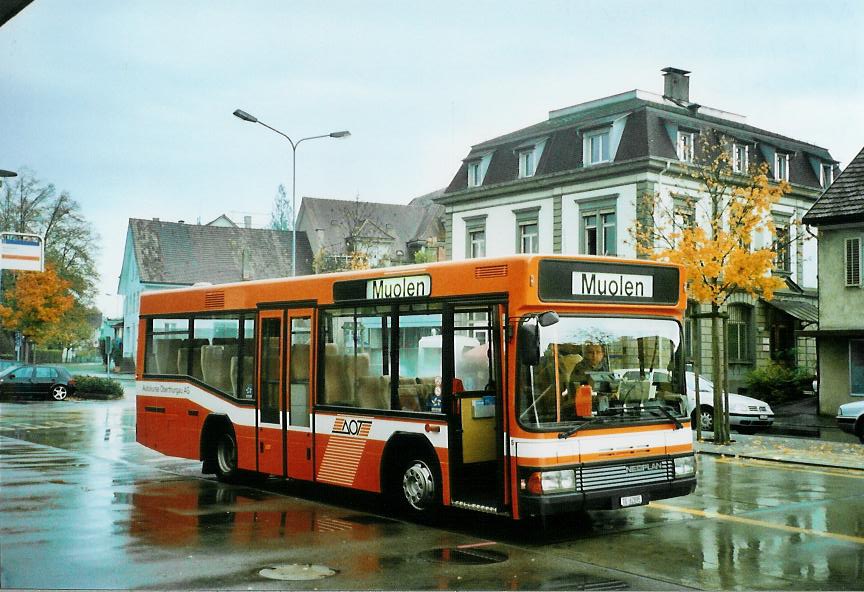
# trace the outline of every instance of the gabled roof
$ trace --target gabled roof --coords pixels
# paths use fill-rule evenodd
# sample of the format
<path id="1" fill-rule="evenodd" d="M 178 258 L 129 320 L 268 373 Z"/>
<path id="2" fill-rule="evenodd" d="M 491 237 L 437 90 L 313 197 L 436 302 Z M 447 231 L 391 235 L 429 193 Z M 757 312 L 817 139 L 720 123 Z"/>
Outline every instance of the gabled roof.
<path id="1" fill-rule="evenodd" d="M 414 199 L 409 205 L 379 203 L 303 197 L 298 218 L 298 228 L 304 229 L 308 235 L 313 253 L 325 247 L 333 254 L 345 254 L 346 239 L 352 231 L 359 239 L 369 239 L 384 243 L 392 241 L 390 254 L 394 256 L 396 250 L 405 250 L 409 243 L 439 234 L 438 222 L 444 211 L 443 207 L 432 202 L 432 198 L 441 194 L 443 189 Z"/>
<path id="2" fill-rule="evenodd" d="M 820 197 L 803 218 L 804 223 L 817 226 L 825 224 L 832 224 L 864 221 L 864 147 L 858 154 Z"/>
<path id="3" fill-rule="evenodd" d="M 189 285 L 199 282 L 221 283 L 291 276 L 291 231 L 285 231 L 177 223 L 154 220 L 129 219 L 131 242 L 141 281 L 147 283 Z M 305 233 L 297 232 L 297 275 L 311 274 L 312 269 L 312 254 Z"/>
<path id="4" fill-rule="evenodd" d="M 481 188 L 518 180 L 517 150 L 528 142 L 546 139 L 546 145 L 533 177 L 519 181 L 528 182 L 539 177 L 583 169 L 582 139 L 586 130 L 609 124 L 626 117 L 621 139 L 611 164 L 649 157 L 678 160 L 672 136 L 677 128 L 720 134 L 732 139 L 768 147 L 791 154 L 789 170 L 791 183 L 819 189 L 819 180 L 812 163 L 836 164 L 827 149 L 746 124 L 741 116 L 691 104 L 687 107 L 645 91 L 636 90 L 583 104 L 550 112 L 548 120 L 498 137 L 473 146 L 444 194 L 467 190 L 467 168 L 469 163 L 491 153 L 492 157 L 482 183 Z M 762 150 L 752 150 L 756 163 L 763 159 Z"/>

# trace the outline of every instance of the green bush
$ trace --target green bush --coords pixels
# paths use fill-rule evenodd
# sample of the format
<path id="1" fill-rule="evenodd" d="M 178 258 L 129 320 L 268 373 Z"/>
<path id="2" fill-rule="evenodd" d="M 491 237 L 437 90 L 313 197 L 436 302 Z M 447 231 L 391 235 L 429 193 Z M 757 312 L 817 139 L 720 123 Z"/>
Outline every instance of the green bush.
<path id="1" fill-rule="evenodd" d="M 803 369 L 792 369 L 780 364 L 772 362 L 767 365 L 757 368 L 750 373 L 746 380 L 748 387 L 748 395 L 764 400 L 772 404 L 800 399 L 805 397 L 805 391 L 810 391 L 814 376 Z"/>
<path id="2" fill-rule="evenodd" d="M 93 395 L 100 396 L 104 398 L 119 398 L 123 396 L 124 392 L 123 387 L 119 381 L 107 378 L 81 375 L 76 375 L 76 395 L 81 396 L 85 398 L 89 395 Z"/>

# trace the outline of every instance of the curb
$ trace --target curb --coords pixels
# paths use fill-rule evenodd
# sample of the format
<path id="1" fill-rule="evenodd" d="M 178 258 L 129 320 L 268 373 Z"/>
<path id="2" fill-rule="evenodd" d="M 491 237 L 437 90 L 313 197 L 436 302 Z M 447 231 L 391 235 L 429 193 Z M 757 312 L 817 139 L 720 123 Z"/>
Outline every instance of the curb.
<path id="1" fill-rule="evenodd" d="M 799 465 L 826 468 L 831 468 L 856 471 L 864 471 L 864 466 L 855 466 L 839 465 L 835 463 L 830 463 L 826 461 L 820 461 L 804 459 L 790 459 L 776 458 L 765 455 L 759 455 L 727 451 L 701 450 L 697 450 L 697 454 L 705 454 L 715 456 L 753 460 L 758 460 L 793 465 Z"/>

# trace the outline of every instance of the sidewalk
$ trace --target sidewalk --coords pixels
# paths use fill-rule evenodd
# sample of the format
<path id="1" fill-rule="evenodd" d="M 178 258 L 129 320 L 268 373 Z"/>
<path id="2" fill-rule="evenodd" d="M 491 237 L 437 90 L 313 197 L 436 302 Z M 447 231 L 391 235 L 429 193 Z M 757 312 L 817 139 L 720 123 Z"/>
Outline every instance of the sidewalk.
<path id="1" fill-rule="evenodd" d="M 703 442 L 695 442 L 695 449 L 701 454 L 707 454 L 738 458 L 757 459 L 806 465 L 864 470 L 864 444 L 826 441 L 817 439 L 784 437 L 760 435 L 745 435 L 732 432 L 733 443 L 726 445 L 717 445 L 709 440 L 711 434 L 703 434 Z"/>

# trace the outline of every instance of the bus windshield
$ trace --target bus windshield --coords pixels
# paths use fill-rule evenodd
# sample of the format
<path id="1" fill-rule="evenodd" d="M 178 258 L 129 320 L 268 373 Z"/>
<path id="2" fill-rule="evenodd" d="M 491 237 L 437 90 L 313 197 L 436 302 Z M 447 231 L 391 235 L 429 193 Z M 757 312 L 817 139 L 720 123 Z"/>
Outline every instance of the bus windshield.
<path id="1" fill-rule="evenodd" d="M 637 318 L 581 317 L 562 316 L 557 323 L 544 327 L 538 325 L 540 358 L 536 365 L 528 365 L 520 360 L 518 375 L 518 410 L 520 423 L 526 428 L 549 431 L 565 430 L 562 434 L 571 435 L 574 427 L 592 425 L 661 419 L 676 421 L 686 416 L 686 404 L 681 377 L 681 326 L 673 320 Z M 537 319 L 527 319 L 526 323 L 534 323 Z"/>

